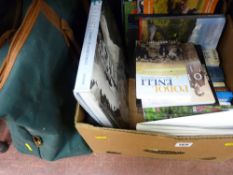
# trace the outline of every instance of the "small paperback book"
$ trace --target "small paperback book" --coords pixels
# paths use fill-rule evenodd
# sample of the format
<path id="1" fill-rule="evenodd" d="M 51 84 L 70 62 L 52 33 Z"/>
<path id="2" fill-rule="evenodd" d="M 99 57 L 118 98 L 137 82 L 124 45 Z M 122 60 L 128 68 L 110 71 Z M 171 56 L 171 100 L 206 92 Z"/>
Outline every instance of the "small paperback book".
<path id="1" fill-rule="evenodd" d="M 191 105 L 212 104 L 216 103 L 216 99 L 212 90 L 205 67 L 201 63 L 196 47 L 192 44 L 188 43 L 183 44 L 174 42 L 175 43 L 165 42 L 155 42 L 139 43 L 136 48 L 136 95 L 137 99 L 141 99 L 143 108 L 172 106 Z"/>
<path id="2" fill-rule="evenodd" d="M 128 111 L 126 99 L 126 80 L 124 71 L 123 56 L 117 30 L 108 5 L 106 1 L 92 1 L 91 3 L 88 21 L 82 50 L 79 65 L 74 92 L 74 94 L 80 104 L 86 111 L 93 118 L 101 125 L 109 127 L 124 127 L 128 120 Z"/>

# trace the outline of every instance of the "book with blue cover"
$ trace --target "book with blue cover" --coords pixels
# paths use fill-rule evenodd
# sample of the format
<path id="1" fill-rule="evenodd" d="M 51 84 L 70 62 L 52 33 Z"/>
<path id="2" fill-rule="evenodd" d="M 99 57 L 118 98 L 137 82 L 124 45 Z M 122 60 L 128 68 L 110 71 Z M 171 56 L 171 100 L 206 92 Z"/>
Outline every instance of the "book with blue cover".
<path id="1" fill-rule="evenodd" d="M 211 79 L 212 82 L 225 82 L 224 74 L 223 70 L 224 69 L 218 66 L 207 66 L 207 70 Z"/>
<path id="2" fill-rule="evenodd" d="M 229 91 L 220 91 L 216 92 L 217 97 L 220 102 L 232 102 L 233 98 L 233 92 Z"/>

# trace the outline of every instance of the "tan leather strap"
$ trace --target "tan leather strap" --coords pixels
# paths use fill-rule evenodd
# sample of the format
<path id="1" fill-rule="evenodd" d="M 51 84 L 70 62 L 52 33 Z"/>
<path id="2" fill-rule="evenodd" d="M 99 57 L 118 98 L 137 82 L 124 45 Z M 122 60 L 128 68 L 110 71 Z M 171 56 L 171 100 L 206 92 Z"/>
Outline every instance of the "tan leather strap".
<path id="1" fill-rule="evenodd" d="M 63 19 L 61 19 L 53 9 L 45 2 L 43 2 L 42 5 L 42 11 L 51 23 L 62 33 L 63 33 L 66 43 L 68 46 L 74 48 L 76 52 L 80 50 L 79 47 L 75 41 L 73 33 L 73 31 L 69 25 L 68 22 Z"/>
<path id="2" fill-rule="evenodd" d="M 0 90 L 2 89 L 7 79 L 16 60 L 16 58 L 19 52 L 23 46 L 35 22 L 37 17 L 39 14 L 41 6 L 41 0 L 34 0 L 29 8 L 25 17 L 22 23 L 22 24 L 14 36 L 10 46 L 6 57 L 0 68 Z"/>
<path id="3" fill-rule="evenodd" d="M 45 0 L 33 0 L 33 2 L 29 8 L 25 17 L 20 27 L 14 36 L 13 40 L 12 41 L 7 55 L 2 64 L 0 68 L 0 89 L 1 91 L 11 71 L 16 60 L 17 56 L 19 52 L 23 46 L 30 33 L 35 22 L 41 10 L 43 12 L 48 19 L 64 36 L 67 46 L 73 48 L 77 53 L 79 50 L 79 48 L 75 42 L 72 29 L 71 29 L 66 21 L 61 19 L 55 12 L 54 10 L 47 5 L 44 1 Z"/>

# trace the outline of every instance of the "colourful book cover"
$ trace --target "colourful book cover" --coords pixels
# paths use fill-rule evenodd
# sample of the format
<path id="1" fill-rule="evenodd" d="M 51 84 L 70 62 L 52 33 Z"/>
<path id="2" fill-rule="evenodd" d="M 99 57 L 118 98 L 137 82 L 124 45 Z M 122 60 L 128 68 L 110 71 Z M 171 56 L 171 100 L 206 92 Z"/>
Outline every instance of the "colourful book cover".
<path id="1" fill-rule="evenodd" d="M 148 14 L 180 14 L 207 13 L 214 13 L 216 7 L 219 0 L 137 0 L 137 5 L 138 11 L 139 13 Z"/>

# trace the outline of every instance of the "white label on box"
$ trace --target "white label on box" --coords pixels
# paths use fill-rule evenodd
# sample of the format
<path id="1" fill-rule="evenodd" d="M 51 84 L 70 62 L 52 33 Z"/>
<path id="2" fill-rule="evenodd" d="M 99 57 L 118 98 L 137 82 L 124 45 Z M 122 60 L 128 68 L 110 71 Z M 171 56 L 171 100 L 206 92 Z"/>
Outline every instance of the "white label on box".
<path id="1" fill-rule="evenodd" d="M 175 145 L 175 147 L 190 147 L 194 144 L 191 142 L 177 142 Z"/>

